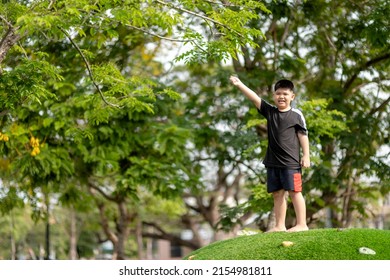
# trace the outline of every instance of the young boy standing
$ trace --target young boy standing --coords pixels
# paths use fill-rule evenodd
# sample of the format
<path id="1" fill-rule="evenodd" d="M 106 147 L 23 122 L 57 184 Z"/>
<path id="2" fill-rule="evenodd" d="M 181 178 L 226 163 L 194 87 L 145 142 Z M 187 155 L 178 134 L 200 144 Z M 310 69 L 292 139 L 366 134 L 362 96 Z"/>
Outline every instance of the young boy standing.
<path id="1" fill-rule="evenodd" d="M 293 82 L 286 80 L 281 80 L 276 83 L 274 87 L 273 99 L 276 106 L 273 106 L 263 100 L 253 91 L 244 84 L 236 76 L 231 76 L 230 81 L 234 85 L 255 105 L 259 113 L 267 119 L 268 139 L 268 145 L 266 155 L 263 162 L 267 169 L 267 191 L 273 195 L 276 226 L 268 232 L 279 231 L 286 231 L 285 223 L 287 207 L 287 203 L 285 195 L 286 191 L 289 193 L 293 204 L 296 216 L 296 225 L 288 230 L 290 232 L 309 230 L 306 223 L 306 208 L 305 201 L 302 194 L 302 188 L 301 167 L 306 168 L 310 166 L 309 145 L 308 134 L 304 117 L 300 111 L 291 107 L 291 103 L 295 98 Z M 302 157 L 300 157 L 300 147 L 302 150 Z"/>

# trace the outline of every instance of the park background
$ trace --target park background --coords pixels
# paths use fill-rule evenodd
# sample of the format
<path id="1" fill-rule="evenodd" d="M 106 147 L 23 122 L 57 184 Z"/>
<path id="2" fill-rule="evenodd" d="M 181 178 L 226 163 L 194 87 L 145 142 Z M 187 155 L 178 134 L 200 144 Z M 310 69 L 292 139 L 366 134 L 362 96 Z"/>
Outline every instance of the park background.
<path id="1" fill-rule="evenodd" d="M 271 101 L 273 84 L 281 77 L 295 81 L 297 97 L 293 105 L 303 111 L 308 125 L 311 148 L 312 167 L 303 173 L 309 228 L 375 228 L 388 231 L 390 227 L 389 108 L 390 31 L 389 26 L 390 3 L 385 0 L 286 1 L 214 0 L 197 1 L 177 0 L 65 0 L 39 1 L 3 0 L 0 7 L 0 259 L 180 259 L 190 252 L 217 241 L 232 238 L 246 230 L 264 232 L 273 224 L 272 199 L 265 189 L 265 171 L 262 161 L 267 145 L 265 120 L 259 116 L 252 104 L 229 83 L 229 75 L 235 74 L 262 97 Z M 294 224 L 293 210 L 289 206 L 288 226 Z"/>

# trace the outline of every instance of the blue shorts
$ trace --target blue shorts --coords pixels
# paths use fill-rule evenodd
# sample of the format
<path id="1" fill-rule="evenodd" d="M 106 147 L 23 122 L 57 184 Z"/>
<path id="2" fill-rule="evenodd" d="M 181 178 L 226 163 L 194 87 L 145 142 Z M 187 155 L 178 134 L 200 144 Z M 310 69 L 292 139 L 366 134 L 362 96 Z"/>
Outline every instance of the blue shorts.
<path id="1" fill-rule="evenodd" d="M 301 169 L 289 169 L 283 168 L 267 167 L 267 189 L 268 193 L 276 192 L 283 189 L 287 191 L 302 192 L 302 184 Z"/>

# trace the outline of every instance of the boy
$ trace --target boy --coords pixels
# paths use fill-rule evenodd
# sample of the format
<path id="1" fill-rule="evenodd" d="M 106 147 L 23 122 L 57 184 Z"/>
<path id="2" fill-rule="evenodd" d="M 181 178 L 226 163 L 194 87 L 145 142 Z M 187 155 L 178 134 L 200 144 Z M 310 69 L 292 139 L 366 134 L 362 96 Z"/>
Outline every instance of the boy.
<path id="1" fill-rule="evenodd" d="M 308 135 L 305 120 L 301 112 L 291 107 L 291 102 L 295 99 L 294 91 L 294 86 L 292 82 L 288 80 L 281 80 L 276 83 L 274 87 L 273 99 L 276 105 L 275 107 L 263 100 L 253 91 L 244 84 L 236 76 L 231 76 L 230 81 L 234 85 L 255 105 L 259 113 L 267 119 L 268 139 L 268 146 L 265 158 L 263 162 L 267 169 L 267 191 L 273 195 L 276 224 L 274 228 L 267 232 L 282 231 L 286 231 L 285 223 L 287 207 L 287 203 L 284 192 L 288 191 L 293 204 L 296 216 L 296 225 L 288 230 L 290 232 L 309 230 L 306 223 L 306 207 L 302 192 L 301 166 L 305 168 L 310 167 L 309 146 Z M 302 148 L 302 158 L 300 158 L 300 148 Z"/>

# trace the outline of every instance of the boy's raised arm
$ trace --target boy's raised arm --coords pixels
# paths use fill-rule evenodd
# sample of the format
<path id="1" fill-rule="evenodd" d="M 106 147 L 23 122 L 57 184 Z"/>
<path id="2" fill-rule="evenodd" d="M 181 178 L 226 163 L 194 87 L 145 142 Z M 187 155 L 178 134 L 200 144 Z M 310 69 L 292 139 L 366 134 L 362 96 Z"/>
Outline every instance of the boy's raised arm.
<path id="1" fill-rule="evenodd" d="M 238 77 L 234 76 L 230 76 L 230 79 L 231 83 L 239 89 L 256 107 L 256 108 L 260 109 L 261 102 L 261 98 L 252 90 L 242 83 Z"/>

